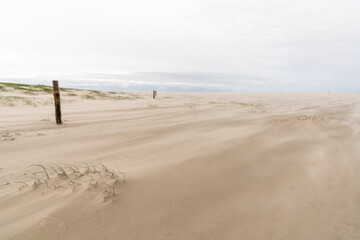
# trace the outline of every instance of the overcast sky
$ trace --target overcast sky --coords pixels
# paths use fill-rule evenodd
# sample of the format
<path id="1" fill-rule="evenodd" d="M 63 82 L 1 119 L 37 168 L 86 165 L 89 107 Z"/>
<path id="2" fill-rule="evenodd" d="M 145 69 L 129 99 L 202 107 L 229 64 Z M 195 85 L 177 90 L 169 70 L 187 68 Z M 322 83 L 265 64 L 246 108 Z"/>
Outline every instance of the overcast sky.
<path id="1" fill-rule="evenodd" d="M 39 83 L 50 84 L 52 79 L 58 79 L 62 86 L 72 86 L 122 90 L 151 90 L 155 88 L 167 91 L 234 91 L 257 92 L 335 92 L 360 93 L 360 0 L 157 0 L 103 0 L 99 1 L 85 0 L 0 0 L 0 81 Z"/>

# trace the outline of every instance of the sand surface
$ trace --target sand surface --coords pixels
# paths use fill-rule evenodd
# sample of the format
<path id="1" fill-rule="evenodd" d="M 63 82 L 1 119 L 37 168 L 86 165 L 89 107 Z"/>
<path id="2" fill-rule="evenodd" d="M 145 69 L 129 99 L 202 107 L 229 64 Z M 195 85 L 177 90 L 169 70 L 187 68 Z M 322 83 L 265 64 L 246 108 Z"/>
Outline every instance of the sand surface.
<path id="1" fill-rule="evenodd" d="M 4 103 L 4 96 L 14 96 L 20 92 L 2 92 L 3 100 L 0 111 L 0 239 L 7 239 L 190 239 L 305 240 L 360 239 L 360 95 L 210 94 L 168 94 L 159 92 L 158 99 L 152 100 L 150 93 L 128 94 L 123 93 L 121 98 L 99 97 L 89 97 L 83 92 L 61 93 L 64 124 L 59 126 L 55 124 L 52 94 L 40 94 L 27 96 L 31 102 L 15 99 Z M 32 164 L 42 164 L 50 168 L 52 163 L 64 166 L 85 166 L 89 164 L 103 164 L 121 177 L 113 186 L 114 194 L 106 195 L 110 190 L 105 187 L 112 178 L 104 173 L 73 178 L 76 183 L 65 181 L 63 186 L 56 185 L 55 180 L 49 188 L 43 183 L 35 188 L 31 176 L 37 167 Z"/>

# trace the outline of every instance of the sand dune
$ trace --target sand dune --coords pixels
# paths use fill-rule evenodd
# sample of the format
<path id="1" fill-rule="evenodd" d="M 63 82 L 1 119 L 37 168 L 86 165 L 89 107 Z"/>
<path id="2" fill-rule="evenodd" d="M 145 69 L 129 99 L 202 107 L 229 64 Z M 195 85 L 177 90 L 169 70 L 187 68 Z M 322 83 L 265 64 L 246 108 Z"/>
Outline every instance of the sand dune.
<path id="1" fill-rule="evenodd" d="M 170 94 L 160 93 L 156 100 L 151 99 L 151 93 L 128 94 L 121 93 L 122 98 L 110 98 L 114 92 L 92 98 L 81 97 L 89 93 L 72 90 L 73 96 L 62 92 L 62 108 L 64 124 L 58 127 L 54 122 L 54 111 L 50 96 L 44 93 L 30 96 L 37 104 L 27 104 L 22 100 L 4 104 L 0 108 L 0 221 L 0 239 L 252 239 L 325 239 L 360 239 L 360 150 L 359 146 L 360 120 L 360 97 L 355 95 L 207 94 Z M 121 181 L 113 187 L 116 194 L 104 200 L 104 189 L 100 187 L 89 189 L 90 178 L 80 178 L 76 187 L 47 188 L 43 185 L 33 190 L 31 185 L 34 180 L 27 178 L 30 164 L 44 164 L 51 167 L 51 163 L 80 166 L 85 163 L 102 164 L 125 173 L 126 181 Z M 4 96 L 19 96 L 18 91 L 0 93 Z M 106 174 L 99 174 L 96 181 L 106 181 Z"/>

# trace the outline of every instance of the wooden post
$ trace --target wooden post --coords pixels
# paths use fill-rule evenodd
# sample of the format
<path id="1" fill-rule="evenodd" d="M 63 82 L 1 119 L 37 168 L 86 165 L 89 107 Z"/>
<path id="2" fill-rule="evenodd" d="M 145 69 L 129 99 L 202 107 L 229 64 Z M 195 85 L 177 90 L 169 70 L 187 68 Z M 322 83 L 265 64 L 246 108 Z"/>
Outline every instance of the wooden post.
<path id="1" fill-rule="evenodd" d="M 55 80 L 53 82 L 52 80 L 53 86 L 53 92 L 54 96 L 55 110 L 56 123 L 58 124 L 62 124 L 61 115 L 61 109 L 60 98 L 60 94 L 58 82 L 59 81 Z"/>
<path id="2" fill-rule="evenodd" d="M 157 91 L 153 90 L 153 98 L 154 100 L 157 95 Z"/>

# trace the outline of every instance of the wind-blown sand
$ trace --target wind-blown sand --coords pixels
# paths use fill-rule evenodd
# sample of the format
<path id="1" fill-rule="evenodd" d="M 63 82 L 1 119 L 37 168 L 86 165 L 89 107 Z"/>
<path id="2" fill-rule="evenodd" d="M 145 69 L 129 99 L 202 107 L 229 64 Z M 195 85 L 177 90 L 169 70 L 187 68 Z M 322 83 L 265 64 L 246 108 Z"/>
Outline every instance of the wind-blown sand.
<path id="1" fill-rule="evenodd" d="M 122 94 L 122 98 L 110 98 L 111 93 L 98 97 L 83 97 L 89 93 L 72 90 L 72 94 L 61 92 L 64 125 L 59 126 L 55 124 L 52 94 L 30 95 L 31 104 L 18 99 L 11 104 L 3 102 L 0 108 L 0 221 L 0 239 L 216 239 L 239 239 L 262 240 L 266 239 L 301 240 L 360 239 L 360 95 L 214 94 L 167 94 L 159 92 L 159 97 L 155 100 L 151 99 L 151 94 Z M 103 189 L 88 190 L 88 180 L 79 180 L 77 187 L 48 189 L 43 186 L 33 190 L 31 184 L 35 180 L 25 177 L 30 165 L 51 163 L 80 165 L 85 162 L 96 164 L 100 163 L 125 173 L 126 181 L 121 180 L 114 188 L 116 194 L 104 200 Z M 20 95 L 17 91 L 3 92 L 1 96 Z M 30 185 L 23 187 L 22 181 Z"/>

